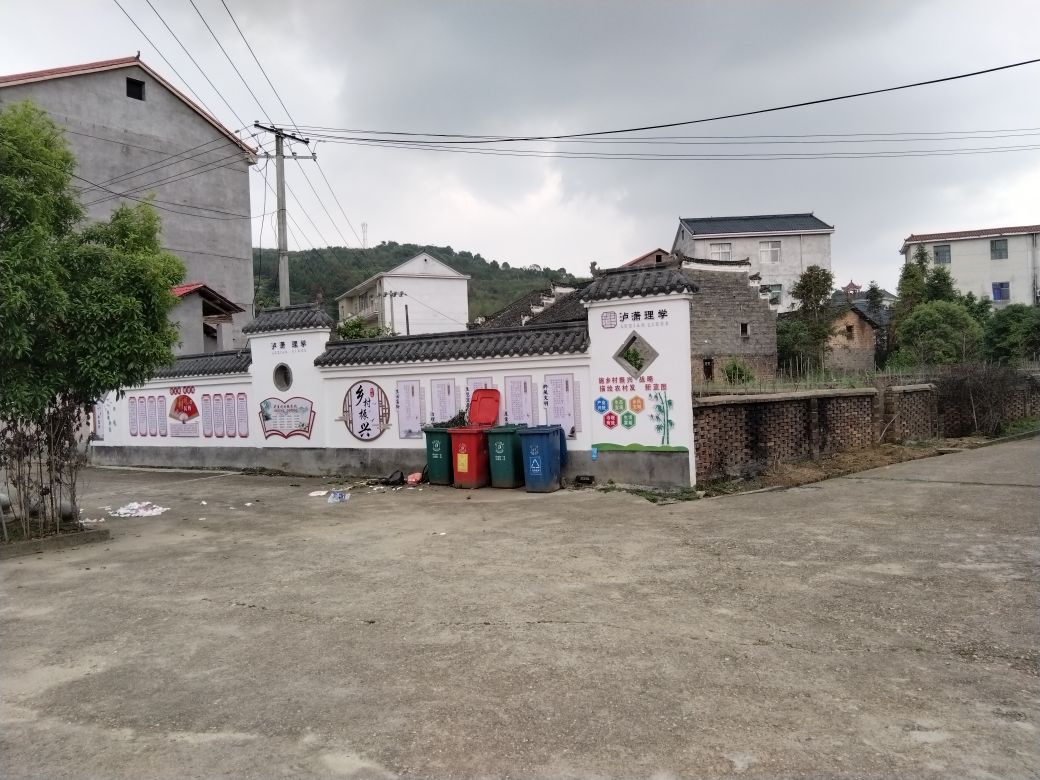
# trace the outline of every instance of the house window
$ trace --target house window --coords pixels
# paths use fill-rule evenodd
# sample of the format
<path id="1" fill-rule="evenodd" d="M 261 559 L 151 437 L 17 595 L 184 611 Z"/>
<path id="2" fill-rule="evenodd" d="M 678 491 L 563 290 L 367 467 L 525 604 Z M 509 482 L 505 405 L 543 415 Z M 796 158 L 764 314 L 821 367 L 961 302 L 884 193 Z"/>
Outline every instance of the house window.
<path id="1" fill-rule="evenodd" d="M 750 334 L 749 323 L 740 323 L 740 335 L 742 339 L 750 339 Z"/>
<path id="2" fill-rule="evenodd" d="M 1005 302 L 1010 300 L 1010 282 L 996 282 L 992 284 L 992 298 L 994 302 Z"/>
<path id="3" fill-rule="evenodd" d="M 853 340 L 854 336 L 854 326 L 851 324 L 847 324 L 845 327 L 845 336 L 847 340 Z"/>
<path id="4" fill-rule="evenodd" d="M 760 241 L 760 263 L 779 263 L 781 258 L 781 241 Z"/>
<path id="5" fill-rule="evenodd" d="M 709 259 L 716 261 L 729 261 L 731 258 L 731 251 L 732 247 L 731 243 L 709 243 Z"/>
<path id="6" fill-rule="evenodd" d="M 1007 239 L 995 239 L 990 241 L 990 245 L 991 259 L 995 260 L 1008 258 L 1008 252 Z"/>
<path id="7" fill-rule="evenodd" d="M 126 96 L 136 100 L 145 101 L 145 84 L 143 81 L 131 78 L 126 78 Z"/>
<path id="8" fill-rule="evenodd" d="M 950 245 L 937 245 L 933 247 L 933 255 L 935 264 L 940 265 L 949 265 L 951 262 L 951 249 Z"/>
<path id="9" fill-rule="evenodd" d="M 782 284 L 773 284 L 768 286 L 769 290 L 769 301 L 770 305 L 780 305 L 782 297 Z"/>
<path id="10" fill-rule="evenodd" d="M 655 255 L 655 263 L 661 263 L 663 258 L 662 259 L 662 254 L 659 253 Z"/>

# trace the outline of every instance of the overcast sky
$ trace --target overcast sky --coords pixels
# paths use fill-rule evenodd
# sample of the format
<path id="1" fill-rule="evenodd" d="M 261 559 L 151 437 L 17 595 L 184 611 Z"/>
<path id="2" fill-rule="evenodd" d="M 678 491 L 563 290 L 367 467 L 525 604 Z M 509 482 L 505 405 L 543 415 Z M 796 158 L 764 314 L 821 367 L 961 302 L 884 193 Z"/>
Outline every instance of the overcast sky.
<path id="1" fill-rule="evenodd" d="M 899 2 L 410 2 L 289 2 L 226 0 L 298 125 L 385 131 L 503 135 L 559 134 L 680 121 L 774 106 L 957 74 L 1040 56 L 1040 4 L 1034 0 Z M 503 261 L 587 272 L 591 260 L 609 268 L 658 246 L 670 248 L 678 218 L 810 211 L 836 227 L 831 249 L 837 282 L 877 280 L 891 289 L 898 275 L 900 241 L 910 233 L 1040 223 L 1040 150 L 952 156 L 801 160 L 652 161 L 512 157 L 318 143 L 319 160 L 357 234 L 365 221 L 370 245 L 386 240 L 447 245 Z M 769 152 L 901 151 L 1040 145 L 1040 64 L 963 81 L 748 118 L 721 121 L 644 135 L 722 136 L 875 133 L 939 133 L 1037 128 L 1030 136 L 842 144 L 698 145 L 502 144 L 495 147 L 553 151 L 742 154 Z M 73 0 L 30 3 L 0 0 L 0 18 L 19 23 L 0 32 L 0 74 L 142 53 L 144 61 L 179 84 L 167 65 L 111 0 Z M 263 116 L 187 0 L 151 1 L 246 123 Z M 144 0 L 119 0 L 197 94 L 232 129 L 239 125 Z M 302 245 L 357 241 L 312 163 L 304 162 L 331 215 L 331 221 L 292 163 L 288 177 L 318 229 L 297 210 Z M 195 0 L 266 111 L 277 123 L 289 121 L 245 48 L 220 0 Z M 253 213 L 261 214 L 263 186 L 254 175 Z M 274 246 L 274 232 L 268 222 L 262 243 Z"/>

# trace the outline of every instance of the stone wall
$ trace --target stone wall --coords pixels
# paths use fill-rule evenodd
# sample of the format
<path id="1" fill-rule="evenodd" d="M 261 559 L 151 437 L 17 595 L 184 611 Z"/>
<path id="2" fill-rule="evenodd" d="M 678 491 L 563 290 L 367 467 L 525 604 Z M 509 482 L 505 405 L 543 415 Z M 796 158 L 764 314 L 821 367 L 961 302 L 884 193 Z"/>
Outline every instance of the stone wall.
<path id="1" fill-rule="evenodd" d="M 875 440 L 877 391 L 871 388 L 848 390 L 827 390 L 742 396 L 721 396 L 698 398 L 694 405 L 696 465 L 698 482 L 760 473 L 776 463 L 794 461 L 871 445 Z"/>
<path id="2" fill-rule="evenodd" d="M 733 358 L 746 362 L 755 373 L 755 379 L 770 379 L 776 376 L 776 316 L 765 297 L 759 291 L 758 283 L 750 284 L 747 272 L 730 270 L 722 271 L 705 270 L 686 265 L 682 272 L 696 283 L 697 289 L 691 302 L 691 370 L 694 383 L 705 383 L 704 359 L 713 360 L 713 377 L 716 382 L 724 379 L 725 365 Z"/>

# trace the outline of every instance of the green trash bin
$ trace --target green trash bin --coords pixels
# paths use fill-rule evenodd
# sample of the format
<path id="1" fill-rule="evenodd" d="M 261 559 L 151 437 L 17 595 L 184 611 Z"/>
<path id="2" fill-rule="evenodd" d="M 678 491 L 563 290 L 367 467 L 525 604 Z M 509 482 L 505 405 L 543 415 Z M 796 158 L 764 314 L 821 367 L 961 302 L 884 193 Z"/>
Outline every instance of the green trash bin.
<path id="1" fill-rule="evenodd" d="M 435 485 L 453 485 L 452 451 L 451 442 L 448 428 L 438 427 L 426 427 L 422 429 L 426 437 L 427 467 L 429 483 Z"/>
<path id="2" fill-rule="evenodd" d="M 518 488 L 524 485 L 523 461 L 519 431 L 526 428 L 526 424 L 514 425 L 510 424 L 489 428 L 488 433 L 488 442 L 490 457 L 490 474 L 491 486 L 497 488 Z"/>

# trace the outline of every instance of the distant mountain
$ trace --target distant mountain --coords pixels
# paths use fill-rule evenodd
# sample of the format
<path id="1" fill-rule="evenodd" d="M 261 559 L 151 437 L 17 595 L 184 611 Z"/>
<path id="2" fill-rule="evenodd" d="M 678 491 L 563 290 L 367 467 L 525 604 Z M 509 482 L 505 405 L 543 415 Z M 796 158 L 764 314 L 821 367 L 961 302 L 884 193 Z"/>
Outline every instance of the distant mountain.
<path id="1" fill-rule="evenodd" d="M 535 289 L 547 288 L 553 283 L 568 285 L 577 284 L 577 279 L 563 269 L 543 269 L 538 266 L 514 267 L 507 262 L 489 261 L 480 255 L 447 247 L 385 242 L 367 249 L 336 247 L 289 252 L 290 288 L 292 304 L 316 300 L 320 293 L 329 314 L 336 316 L 335 297 L 375 274 L 389 270 L 422 252 L 431 254 L 461 273 L 471 276 L 469 287 L 470 320 L 495 312 L 516 299 Z M 277 305 L 278 294 L 277 275 L 277 250 L 266 248 L 262 250 L 253 248 L 254 277 L 257 282 L 257 308 Z"/>

